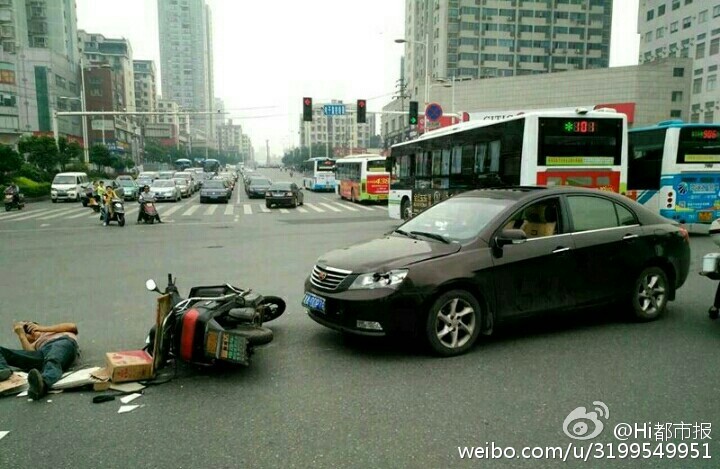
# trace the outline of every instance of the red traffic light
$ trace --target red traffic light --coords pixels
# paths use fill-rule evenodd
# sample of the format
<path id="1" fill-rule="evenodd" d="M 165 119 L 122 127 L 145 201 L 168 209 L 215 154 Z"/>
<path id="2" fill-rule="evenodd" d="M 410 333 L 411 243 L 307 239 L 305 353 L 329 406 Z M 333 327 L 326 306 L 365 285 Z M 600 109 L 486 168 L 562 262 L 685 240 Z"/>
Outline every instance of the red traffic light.
<path id="1" fill-rule="evenodd" d="M 304 104 L 306 105 L 310 105 L 311 103 L 311 99 L 309 98 L 305 98 L 304 100 Z"/>
<path id="2" fill-rule="evenodd" d="M 366 103 L 366 101 L 364 100 L 358 100 L 357 102 L 357 106 L 360 107 L 365 107 Z"/>

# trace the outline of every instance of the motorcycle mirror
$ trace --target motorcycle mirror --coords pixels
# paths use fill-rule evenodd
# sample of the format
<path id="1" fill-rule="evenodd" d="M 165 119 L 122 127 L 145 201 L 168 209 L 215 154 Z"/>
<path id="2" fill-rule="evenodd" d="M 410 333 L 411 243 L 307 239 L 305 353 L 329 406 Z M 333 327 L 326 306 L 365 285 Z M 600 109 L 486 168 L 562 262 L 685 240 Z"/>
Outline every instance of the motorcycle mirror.
<path id="1" fill-rule="evenodd" d="M 159 290 L 154 280 L 152 279 L 148 279 L 146 282 L 146 286 L 147 290 L 151 291 L 155 291 L 159 292 Z"/>

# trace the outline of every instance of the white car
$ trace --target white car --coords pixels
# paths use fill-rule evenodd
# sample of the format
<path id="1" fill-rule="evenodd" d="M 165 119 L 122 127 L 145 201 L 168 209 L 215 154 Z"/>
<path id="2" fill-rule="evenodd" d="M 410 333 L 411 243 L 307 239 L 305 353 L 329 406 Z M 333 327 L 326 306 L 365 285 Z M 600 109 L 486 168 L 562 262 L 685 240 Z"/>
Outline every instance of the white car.
<path id="1" fill-rule="evenodd" d="M 182 194 L 180 189 L 175 180 L 171 179 L 160 179 L 153 181 L 150 189 L 157 201 L 169 200 L 176 202 L 182 200 Z"/>
<path id="2" fill-rule="evenodd" d="M 177 178 L 173 178 L 179 188 L 180 188 L 181 196 L 185 198 L 190 196 L 192 193 L 191 188 L 188 182 L 188 180 L 182 177 L 175 177 Z"/>

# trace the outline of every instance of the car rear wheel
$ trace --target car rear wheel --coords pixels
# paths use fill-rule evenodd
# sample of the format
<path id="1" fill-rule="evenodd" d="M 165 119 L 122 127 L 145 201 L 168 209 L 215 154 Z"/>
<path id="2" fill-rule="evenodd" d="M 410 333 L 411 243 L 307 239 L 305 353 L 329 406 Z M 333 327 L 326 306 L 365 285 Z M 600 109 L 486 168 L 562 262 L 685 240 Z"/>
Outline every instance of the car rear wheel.
<path id="1" fill-rule="evenodd" d="M 653 266 L 644 269 L 637 278 L 635 284 L 631 302 L 635 318 L 642 321 L 648 321 L 656 319 L 662 315 L 666 309 L 668 301 L 668 295 L 670 288 L 667 276 L 663 269 Z"/>
<path id="2" fill-rule="evenodd" d="M 465 353 L 475 342 L 480 332 L 482 323 L 480 305 L 473 295 L 464 290 L 453 290 L 443 294 L 437 298 L 430 308 L 426 323 L 426 337 L 430 346 L 436 354 L 447 357 Z"/>

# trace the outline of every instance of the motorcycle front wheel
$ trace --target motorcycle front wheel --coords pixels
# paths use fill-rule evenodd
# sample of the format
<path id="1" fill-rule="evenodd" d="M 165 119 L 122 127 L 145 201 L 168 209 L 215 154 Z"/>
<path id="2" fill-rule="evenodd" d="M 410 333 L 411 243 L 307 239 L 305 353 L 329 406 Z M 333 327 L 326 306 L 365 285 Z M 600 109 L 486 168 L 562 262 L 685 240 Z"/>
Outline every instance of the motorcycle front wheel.
<path id="1" fill-rule="evenodd" d="M 260 306 L 265 306 L 263 316 L 263 323 L 272 321 L 276 319 L 281 316 L 284 312 L 286 308 L 286 302 L 282 298 L 275 296 L 264 296 L 262 301 L 260 302 Z M 274 304 L 275 308 L 270 307 Z"/>

